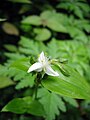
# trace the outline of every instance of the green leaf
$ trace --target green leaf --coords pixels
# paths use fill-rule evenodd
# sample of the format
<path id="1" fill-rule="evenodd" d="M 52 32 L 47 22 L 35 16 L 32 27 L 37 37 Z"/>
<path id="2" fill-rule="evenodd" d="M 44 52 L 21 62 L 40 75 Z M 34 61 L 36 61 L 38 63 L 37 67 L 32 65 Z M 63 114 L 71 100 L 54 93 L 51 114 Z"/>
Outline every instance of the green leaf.
<path id="1" fill-rule="evenodd" d="M 86 0 L 86 2 L 84 1 L 85 2 L 80 2 L 80 4 L 78 4 L 80 8 L 83 12 L 83 13 L 85 16 L 88 15 L 89 14 L 90 10 L 90 8 L 89 3 L 88 5 Z M 86 10 L 86 8 L 87 8 L 87 9 Z M 85 14 L 86 14 L 87 15 L 85 15 Z M 87 13 L 88 13 L 88 14 L 87 14 Z"/>
<path id="2" fill-rule="evenodd" d="M 24 100 L 20 98 L 16 98 L 14 99 L 7 104 L 2 110 L 2 112 L 9 112 L 7 111 L 19 114 L 25 113 L 26 109 L 25 110 L 25 105 L 26 105 L 24 101 L 22 101 Z"/>
<path id="3" fill-rule="evenodd" d="M 30 5 L 28 4 L 23 4 L 20 9 L 18 13 L 21 14 L 23 14 L 29 11 L 30 9 Z M 28 25 L 26 27 L 25 25 L 23 26 L 21 25 L 23 29 L 26 33 L 27 31 L 25 30 L 29 30 L 31 29 L 28 29 L 32 27 Z M 27 29 L 24 30 L 25 27 Z"/>
<path id="4" fill-rule="evenodd" d="M 67 30 L 66 28 L 63 24 L 62 21 L 58 20 L 59 18 L 62 19 L 61 16 L 61 14 L 56 13 L 58 12 L 52 11 L 47 11 L 49 10 L 42 12 L 40 16 L 41 17 L 41 21 L 44 27 L 45 26 L 46 26 L 52 30 L 58 32 L 65 32 L 66 34 Z"/>
<path id="5" fill-rule="evenodd" d="M 25 58 L 17 60 L 11 64 L 11 67 L 14 67 L 21 70 L 26 71 L 27 71 L 30 65 L 29 60 L 29 58 Z"/>
<path id="6" fill-rule="evenodd" d="M 14 77 L 14 81 L 24 80 L 22 79 L 25 78 L 27 74 L 26 71 L 22 71 L 22 70 L 16 68 L 10 68 L 9 71 L 11 69 L 12 73 L 14 71 L 17 72 L 12 76 Z M 10 75 L 10 77 L 11 77 L 11 76 Z M 14 69 L 14 70 L 13 70 L 13 69 Z"/>
<path id="7" fill-rule="evenodd" d="M 79 76 L 81 75 L 69 66 L 64 65 L 64 68 L 67 69 L 68 73 L 69 71 L 70 76 L 66 77 L 68 76 L 64 76 L 62 73 L 58 73 L 60 74 L 60 77 L 52 77 L 50 76 L 45 79 L 43 79 L 42 83 L 45 88 L 51 91 L 61 95 L 73 98 L 84 99 L 90 99 L 90 84 L 89 86 L 85 79 L 81 76 Z"/>
<path id="8" fill-rule="evenodd" d="M 51 93 L 46 90 L 47 89 L 41 88 L 43 89 L 39 89 L 38 92 L 38 97 L 41 103 L 42 103 L 45 110 L 46 116 L 46 120 L 54 120 L 56 115 L 59 115 L 60 111 L 60 110 L 64 112 L 66 111 L 66 108 L 64 103 L 60 97 L 61 96 L 56 95 L 55 93 Z"/>
<path id="9" fill-rule="evenodd" d="M 15 45 L 14 45 L 7 44 L 3 46 L 8 50 L 12 52 L 17 52 L 17 49 Z"/>
<path id="10" fill-rule="evenodd" d="M 70 104 L 75 107 L 78 107 L 79 106 L 77 101 L 74 99 L 69 97 L 65 97 L 64 95 L 63 99 Z"/>
<path id="11" fill-rule="evenodd" d="M 75 15 L 79 17 L 81 19 L 83 19 L 83 11 L 77 6 L 73 7 L 75 8 L 74 11 Z"/>
<path id="12" fill-rule="evenodd" d="M 18 81 L 22 79 L 25 77 L 25 75 L 28 73 L 26 71 L 23 71 L 14 67 L 10 67 L 8 68 L 8 67 L 2 68 L 4 70 L 0 71 L 3 76 L 5 72 L 5 76 L 8 76 L 9 78 L 13 78 L 15 81 Z M 5 69 L 6 68 L 6 69 Z"/>
<path id="13" fill-rule="evenodd" d="M 32 15 L 34 16 L 30 16 L 26 17 L 23 21 L 22 19 L 22 23 L 27 24 L 38 26 L 42 25 L 41 24 L 41 20 L 39 16 Z"/>
<path id="14" fill-rule="evenodd" d="M 59 69 L 61 73 L 65 76 L 70 76 L 69 72 L 64 68 L 62 63 L 58 63 L 60 64 L 55 64 Z"/>
<path id="15" fill-rule="evenodd" d="M 56 15 L 55 12 L 48 10 L 43 11 L 40 15 L 40 16 L 42 20 L 47 20 L 55 16 Z M 43 23 L 44 21 L 41 22 Z"/>
<path id="16" fill-rule="evenodd" d="M 14 35 L 18 36 L 19 35 L 19 31 L 15 25 L 8 22 L 4 22 L 2 26 L 2 27 L 5 33 L 6 32 L 7 34 Z"/>
<path id="17" fill-rule="evenodd" d="M 59 22 L 53 19 L 49 19 L 51 20 L 48 20 L 47 27 L 48 27 L 53 30 L 57 32 L 65 32 L 66 34 L 67 31 L 65 27 L 63 26 L 65 25 L 63 25 Z"/>
<path id="18" fill-rule="evenodd" d="M 31 3 L 30 0 L 7 0 L 9 1 L 17 3 Z"/>
<path id="19" fill-rule="evenodd" d="M 6 57 L 7 56 L 10 60 L 15 60 L 13 61 L 23 58 L 25 58 L 25 55 L 22 55 L 16 52 L 14 53 L 5 52 L 7 53 L 4 53 Z"/>
<path id="20" fill-rule="evenodd" d="M 21 89 L 27 87 L 31 87 L 35 84 L 34 83 L 35 76 L 32 76 L 29 72 L 28 76 L 27 76 L 20 80 L 20 82 L 16 85 L 16 89 Z"/>
<path id="21" fill-rule="evenodd" d="M 81 40 L 79 41 L 83 40 L 81 41 L 86 41 L 87 43 L 88 39 L 84 32 L 79 29 L 76 27 L 71 26 L 67 26 L 68 31 L 72 38 L 76 39 L 77 40 Z"/>
<path id="22" fill-rule="evenodd" d="M 46 49 L 45 45 L 41 42 L 33 41 L 30 39 L 25 37 L 21 37 L 21 41 L 19 43 L 22 47 L 19 48 L 20 52 L 25 53 L 23 54 L 33 55 L 37 56 L 39 54 L 41 54 L 39 53 L 43 50 L 44 52 Z"/>
<path id="23" fill-rule="evenodd" d="M 32 40 L 26 37 L 22 36 L 21 37 L 21 41 L 20 39 L 19 45 L 24 46 L 22 47 L 29 48 L 30 50 L 30 46 L 33 44 L 34 44 Z"/>
<path id="24" fill-rule="evenodd" d="M 6 77 L 0 76 L 0 89 L 3 88 L 13 85 L 14 85 L 14 83 L 10 78 Z"/>
<path id="25" fill-rule="evenodd" d="M 0 76 L 6 76 L 7 74 L 8 68 L 6 66 L 0 65 Z"/>
<path id="26" fill-rule="evenodd" d="M 2 110 L 2 112 L 12 112 L 17 114 L 21 114 L 26 113 L 38 116 L 44 116 L 44 111 L 43 107 L 38 101 L 34 100 L 30 97 L 26 97 L 22 98 L 16 98 L 9 102 Z M 38 109 L 39 110 L 36 109 L 37 107 Z"/>
<path id="27" fill-rule="evenodd" d="M 87 3 L 87 1 L 83 0 L 85 1 L 82 0 L 78 1 L 80 0 L 69 1 L 71 0 L 67 1 L 64 1 L 62 0 L 60 4 L 57 5 L 57 8 L 60 8 L 68 10 L 69 14 L 71 11 L 71 15 L 73 12 L 77 17 L 82 18 L 84 17 L 82 16 L 87 16 L 89 12 L 90 11 L 89 6 Z M 87 9 L 86 10 L 86 8 L 87 8 Z"/>
<path id="28" fill-rule="evenodd" d="M 60 57 L 60 53 L 59 53 L 59 47 L 57 42 L 56 39 L 53 38 L 51 41 L 51 42 L 48 43 L 48 45 L 47 45 L 47 51 L 48 53 L 52 58 L 57 58 Z M 53 50 L 53 49 L 55 49 Z M 53 51 L 53 52 L 52 52 Z"/>
<path id="29" fill-rule="evenodd" d="M 39 41 L 44 41 L 48 40 L 51 36 L 51 32 L 47 29 L 46 28 L 40 29 L 41 28 L 37 29 L 38 28 L 34 29 L 34 32 L 38 35 L 36 35 L 35 39 Z"/>
<path id="30" fill-rule="evenodd" d="M 26 107 L 27 111 L 26 109 L 27 113 L 33 114 L 31 115 L 41 116 L 45 116 L 45 112 L 43 107 L 41 103 L 36 100 L 34 100 L 30 97 L 26 97 L 22 99 L 24 100 L 26 104 Z M 37 109 L 38 109 L 38 110 L 37 111 Z"/>

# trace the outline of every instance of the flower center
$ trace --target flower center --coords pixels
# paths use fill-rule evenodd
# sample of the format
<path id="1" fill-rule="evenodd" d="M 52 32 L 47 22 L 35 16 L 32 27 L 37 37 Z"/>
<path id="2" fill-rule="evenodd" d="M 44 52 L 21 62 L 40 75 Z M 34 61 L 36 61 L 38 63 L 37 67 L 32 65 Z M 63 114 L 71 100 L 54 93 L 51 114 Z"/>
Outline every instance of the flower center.
<path id="1" fill-rule="evenodd" d="M 44 60 L 41 61 L 43 68 L 45 68 L 48 64 L 49 66 L 49 62 Z"/>

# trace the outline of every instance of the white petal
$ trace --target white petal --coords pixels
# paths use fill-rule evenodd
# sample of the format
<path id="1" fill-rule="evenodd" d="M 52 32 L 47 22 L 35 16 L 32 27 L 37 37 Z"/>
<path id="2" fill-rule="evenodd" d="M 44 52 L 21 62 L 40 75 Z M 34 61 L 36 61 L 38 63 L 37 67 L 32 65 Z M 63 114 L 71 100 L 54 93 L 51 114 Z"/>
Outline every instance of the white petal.
<path id="1" fill-rule="evenodd" d="M 31 66 L 29 68 L 27 72 L 30 73 L 28 72 L 37 71 L 39 72 L 42 71 L 42 64 L 38 62 L 35 63 Z"/>
<path id="2" fill-rule="evenodd" d="M 47 66 L 45 70 L 45 73 L 52 76 L 59 76 L 58 72 L 54 71 L 51 67 L 52 66 Z"/>
<path id="3" fill-rule="evenodd" d="M 38 59 L 39 62 L 45 61 L 45 56 L 43 51 L 42 51 Z"/>

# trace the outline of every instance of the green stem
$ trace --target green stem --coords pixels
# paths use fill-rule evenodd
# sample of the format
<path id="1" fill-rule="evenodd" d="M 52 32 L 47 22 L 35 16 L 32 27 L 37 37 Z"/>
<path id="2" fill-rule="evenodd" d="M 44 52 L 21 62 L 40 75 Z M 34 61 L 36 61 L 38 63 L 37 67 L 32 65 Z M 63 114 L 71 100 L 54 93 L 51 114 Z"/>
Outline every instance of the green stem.
<path id="1" fill-rule="evenodd" d="M 35 91 L 34 95 L 35 93 L 35 99 L 37 99 L 37 95 L 38 89 L 39 84 L 37 80 L 36 79 Z"/>
<path id="2" fill-rule="evenodd" d="M 37 95 L 38 89 L 41 79 L 41 74 L 37 74 L 35 82 L 35 88 L 33 96 L 34 99 L 37 99 Z"/>

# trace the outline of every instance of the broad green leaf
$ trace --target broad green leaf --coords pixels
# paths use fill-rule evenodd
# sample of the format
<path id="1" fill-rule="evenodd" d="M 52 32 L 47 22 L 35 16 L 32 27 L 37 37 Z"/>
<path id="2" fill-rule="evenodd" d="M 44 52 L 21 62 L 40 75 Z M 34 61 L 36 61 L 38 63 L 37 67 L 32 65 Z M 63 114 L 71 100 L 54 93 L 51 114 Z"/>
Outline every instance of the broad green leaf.
<path id="1" fill-rule="evenodd" d="M 49 19 L 47 23 L 47 27 L 53 30 L 53 31 L 60 32 L 65 32 L 66 34 L 67 30 L 66 27 L 59 22 L 54 19 Z"/>
<path id="2" fill-rule="evenodd" d="M 51 91 L 61 95 L 73 98 L 84 99 L 90 99 L 90 84 L 89 86 L 85 79 L 81 76 L 79 76 L 81 75 L 69 66 L 64 65 L 64 68 L 67 69 L 68 73 L 69 71 L 70 76 L 66 77 L 68 76 L 64 76 L 62 73 L 58 73 L 60 74 L 60 77 L 52 77 L 50 76 L 45 79 L 43 79 L 42 83 L 45 88 Z"/>
<path id="3" fill-rule="evenodd" d="M 36 35 L 35 39 L 39 41 L 44 41 L 48 40 L 51 36 L 51 32 L 47 29 L 46 28 L 40 29 L 41 28 L 37 29 L 38 28 L 34 29 L 34 32 L 38 35 Z"/>
<path id="4" fill-rule="evenodd" d="M 29 60 L 29 58 L 24 58 L 22 59 L 16 60 L 16 61 L 12 63 L 10 67 L 14 67 L 21 70 L 27 71 L 30 65 Z"/>
<path id="5" fill-rule="evenodd" d="M 4 22 L 2 26 L 2 27 L 5 33 L 6 32 L 7 34 L 14 35 L 18 36 L 19 35 L 19 31 L 16 26 L 8 22 Z"/>
<path id="6" fill-rule="evenodd" d="M 47 24 L 48 20 L 51 20 L 52 19 L 58 22 L 60 22 L 60 24 L 64 25 L 62 24 L 66 22 L 64 21 L 67 21 L 67 16 L 58 12 L 57 12 L 53 10 L 54 11 L 50 10 L 45 10 L 45 11 L 40 14 L 40 15 L 42 22 L 43 26 L 44 24 Z M 46 22 L 47 23 L 45 23 L 45 22 Z"/>
<path id="7" fill-rule="evenodd" d="M 64 112 L 66 111 L 66 109 L 65 105 L 60 96 L 56 95 L 55 93 L 51 93 L 45 89 L 43 88 L 41 89 L 39 89 L 38 92 L 38 97 L 40 102 L 42 103 L 45 110 L 46 116 L 46 120 L 54 120 L 56 115 L 59 115 L 60 114 L 60 110 Z"/>
<path id="8" fill-rule="evenodd" d="M 7 0 L 9 1 L 17 3 L 31 3 L 31 1 L 29 0 Z"/>
<path id="9" fill-rule="evenodd" d="M 46 10 L 40 14 L 41 19 L 43 20 L 47 20 L 52 18 L 56 15 L 55 11 Z M 43 21 L 42 20 L 42 22 L 43 22 Z"/>
<path id="10" fill-rule="evenodd" d="M 16 98 L 14 99 L 7 104 L 2 110 L 2 112 L 11 112 L 19 114 L 25 113 L 26 109 L 25 110 L 26 105 L 24 101 L 20 98 Z"/>
<path id="11" fill-rule="evenodd" d="M 38 116 L 44 116 L 44 111 L 43 107 L 38 101 L 34 100 L 30 97 L 26 97 L 22 98 L 16 98 L 9 102 L 2 110 L 2 112 L 12 112 L 17 114 L 21 114 L 26 113 Z M 39 110 L 36 109 L 37 107 L 38 109 Z"/>
<path id="12" fill-rule="evenodd" d="M 41 15 L 40 15 L 43 26 L 46 26 L 52 30 L 58 32 L 67 32 L 66 28 L 63 24 L 59 19 L 59 18 L 62 19 L 60 16 L 62 15 L 57 13 L 58 12 L 52 11 L 47 11 L 49 10 L 42 12 Z"/>
<path id="13" fill-rule="evenodd" d="M 26 97 L 22 99 L 25 101 L 26 105 L 26 109 L 27 113 L 32 114 L 38 116 L 45 116 L 45 112 L 43 107 L 41 103 L 36 100 L 34 100 L 30 97 Z"/>
<path id="14" fill-rule="evenodd" d="M 23 21 L 22 19 L 22 23 L 27 24 L 38 26 L 41 25 L 41 20 L 39 16 L 38 16 L 32 15 L 34 16 L 30 16 L 26 17 Z"/>
<path id="15" fill-rule="evenodd" d="M 0 76 L 0 89 L 3 88 L 13 85 L 14 85 L 14 83 L 10 78 L 6 77 Z"/>

